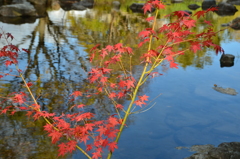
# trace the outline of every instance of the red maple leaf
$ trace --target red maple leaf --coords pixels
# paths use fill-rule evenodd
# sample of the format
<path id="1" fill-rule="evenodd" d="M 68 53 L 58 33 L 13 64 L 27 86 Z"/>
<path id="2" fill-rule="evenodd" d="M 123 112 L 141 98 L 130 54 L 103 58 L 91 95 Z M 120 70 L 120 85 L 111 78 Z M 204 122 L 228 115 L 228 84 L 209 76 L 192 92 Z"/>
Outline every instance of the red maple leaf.
<path id="1" fill-rule="evenodd" d="M 101 52 L 100 56 L 103 58 L 107 55 L 108 55 L 108 52 L 106 50 L 102 49 Z"/>
<path id="2" fill-rule="evenodd" d="M 123 109 L 124 106 L 120 104 L 118 104 L 117 103 L 116 108 Z"/>
<path id="3" fill-rule="evenodd" d="M 6 67 L 7 67 L 12 64 L 14 64 L 13 61 L 6 60 L 5 63 Z"/>
<path id="4" fill-rule="evenodd" d="M 82 96 L 82 92 L 78 91 L 74 91 L 71 95 L 72 96 L 76 97 L 75 98 L 79 96 Z"/>
<path id="5" fill-rule="evenodd" d="M 91 154 L 93 154 L 92 158 L 95 159 L 99 159 L 97 158 L 101 157 L 101 153 L 99 152 L 94 152 Z"/>
<path id="6" fill-rule="evenodd" d="M 114 152 L 114 150 L 118 148 L 117 143 L 116 142 L 112 142 L 108 144 L 109 148 L 110 151 L 113 152 Z"/>
<path id="7" fill-rule="evenodd" d="M 59 150 L 58 156 L 64 156 L 68 151 L 67 152 L 66 144 L 64 143 L 62 143 L 58 145 L 59 149 L 58 152 Z"/>
<path id="8" fill-rule="evenodd" d="M 174 68 L 178 69 L 178 66 L 177 68 L 178 64 L 173 61 L 171 61 L 170 64 L 170 68 Z"/>
<path id="9" fill-rule="evenodd" d="M 133 52 L 132 48 L 128 47 L 125 47 L 126 52 L 129 54 L 133 54 Z"/>
<path id="10" fill-rule="evenodd" d="M 23 104 L 25 101 L 24 95 L 22 94 L 16 94 L 13 99 L 14 103 L 16 103 Z"/>
<path id="11" fill-rule="evenodd" d="M 103 84 L 104 84 L 108 81 L 108 77 L 104 76 L 100 78 L 100 82 Z"/>
<path id="12" fill-rule="evenodd" d="M 80 141 L 85 143 L 85 146 L 88 139 L 89 141 L 89 135 L 82 135 Z"/>
<path id="13" fill-rule="evenodd" d="M 218 45 L 215 45 L 214 49 L 215 49 L 217 55 L 219 53 L 217 52 L 223 53 L 224 53 L 224 52 L 223 48 Z"/>
<path id="14" fill-rule="evenodd" d="M 117 87 L 116 86 L 116 84 L 114 83 L 110 83 L 110 87 L 113 88 Z"/>
<path id="15" fill-rule="evenodd" d="M 120 80 L 120 82 L 118 84 L 120 88 L 124 88 L 126 86 L 126 82 L 122 80 Z"/>
<path id="16" fill-rule="evenodd" d="M 116 97 L 116 93 L 115 92 L 111 92 L 109 95 L 110 96 L 108 97 L 112 99 Z"/>
<path id="17" fill-rule="evenodd" d="M 52 137 L 52 142 L 53 144 L 57 142 L 57 140 L 58 142 L 61 136 L 62 138 L 62 133 L 61 133 L 58 131 L 53 129 L 52 131 L 48 136 Z"/>
<path id="18" fill-rule="evenodd" d="M 21 49 L 27 53 L 30 53 L 30 51 L 26 49 L 23 48 Z"/>
<path id="19" fill-rule="evenodd" d="M 206 12 L 206 11 L 198 11 L 193 15 L 196 16 L 197 16 L 198 20 L 201 16 L 204 17 Z"/>
<path id="20" fill-rule="evenodd" d="M 119 132 L 119 130 L 117 129 L 112 129 L 108 131 L 107 132 L 106 134 L 108 138 L 113 139 L 116 137 L 117 132 Z"/>
<path id="21" fill-rule="evenodd" d="M 191 48 L 189 49 L 193 50 L 194 54 L 195 53 L 199 50 L 201 50 L 201 44 L 200 46 L 199 42 L 192 42 L 191 44 Z"/>
<path id="22" fill-rule="evenodd" d="M 168 55 L 164 58 L 169 61 L 173 61 L 173 57 L 170 55 Z"/>
<path id="23" fill-rule="evenodd" d="M 149 11 L 150 13 L 151 11 L 153 6 L 151 5 L 153 4 L 147 3 L 143 6 L 142 10 L 143 9 L 144 10 L 144 14 L 147 14 L 145 13 Z"/>
<path id="24" fill-rule="evenodd" d="M 163 4 L 161 4 L 163 3 L 157 0 L 153 1 L 152 3 L 156 8 L 161 9 L 165 9 L 165 5 Z"/>
<path id="25" fill-rule="evenodd" d="M 76 106 L 78 107 L 76 108 L 82 108 L 87 105 L 81 104 Z"/>
<path id="26" fill-rule="evenodd" d="M 67 144 L 67 148 L 68 152 L 72 153 L 72 150 L 73 152 L 76 148 L 77 142 L 73 140 L 69 141 Z"/>
<path id="27" fill-rule="evenodd" d="M 105 134 L 105 132 L 107 129 L 103 126 L 99 126 L 99 129 L 95 130 L 99 132 L 101 136 L 104 134 Z"/>
<path id="28" fill-rule="evenodd" d="M 136 100 L 134 103 L 139 106 L 142 107 L 143 104 L 147 104 L 146 103 L 140 100 Z"/>
<path id="29" fill-rule="evenodd" d="M 119 123 L 118 119 L 112 116 L 110 116 L 108 120 L 109 122 L 113 127 L 119 124 Z"/>
<path id="30" fill-rule="evenodd" d="M 44 126 L 44 130 L 48 132 L 52 132 L 53 130 L 53 126 L 51 124 L 47 124 Z"/>
<path id="31" fill-rule="evenodd" d="M 206 20 L 204 20 L 205 23 L 211 26 L 213 26 L 211 22 Z"/>
<path id="32" fill-rule="evenodd" d="M 125 93 L 121 92 L 120 92 L 117 94 L 118 98 L 119 99 L 125 96 Z"/>
<path id="33" fill-rule="evenodd" d="M 100 44 L 96 44 L 90 51 L 91 52 L 97 49 L 98 46 L 100 46 Z"/>
<path id="34" fill-rule="evenodd" d="M 185 11 L 176 11 L 172 13 L 174 14 L 173 15 L 178 17 L 179 18 L 186 16 L 184 15 L 189 15 L 189 13 Z"/>
<path id="35" fill-rule="evenodd" d="M 149 37 L 149 36 L 151 33 L 151 31 L 144 30 L 140 32 L 138 36 L 141 38 Z"/>
<path id="36" fill-rule="evenodd" d="M 106 47 L 106 51 L 107 49 L 109 53 L 110 52 L 114 50 L 114 47 L 110 45 L 107 45 Z"/>
<path id="37" fill-rule="evenodd" d="M 114 49 L 118 51 L 118 50 L 122 49 L 123 46 L 122 43 L 119 43 L 114 45 Z"/>
<path id="38" fill-rule="evenodd" d="M 11 33 L 6 33 L 8 39 L 10 36 L 11 40 L 13 40 L 14 37 L 13 37 Z"/>
<path id="39" fill-rule="evenodd" d="M 149 96 L 145 95 L 141 96 L 139 96 L 139 99 L 142 101 L 148 101 Z"/>
<path id="40" fill-rule="evenodd" d="M 145 18 L 147 19 L 145 20 L 149 22 L 154 20 L 155 16 L 152 16 L 147 18 Z"/>
<path id="41" fill-rule="evenodd" d="M 92 123 L 88 123 L 86 124 L 85 125 L 86 130 L 92 131 L 94 126 L 96 125 Z"/>
<path id="42" fill-rule="evenodd" d="M 85 145 L 87 146 L 86 151 L 88 151 L 92 150 L 92 145 Z"/>
<path id="43" fill-rule="evenodd" d="M 129 88 L 134 87 L 134 81 L 130 80 L 127 80 L 126 83 L 127 89 L 131 89 Z"/>
<path id="44" fill-rule="evenodd" d="M 190 20 L 184 20 L 181 22 L 185 23 L 183 24 L 187 26 L 187 28 L 191 28 L 196 26 L 195 25 L 196 21 L 192 19 Z"/>

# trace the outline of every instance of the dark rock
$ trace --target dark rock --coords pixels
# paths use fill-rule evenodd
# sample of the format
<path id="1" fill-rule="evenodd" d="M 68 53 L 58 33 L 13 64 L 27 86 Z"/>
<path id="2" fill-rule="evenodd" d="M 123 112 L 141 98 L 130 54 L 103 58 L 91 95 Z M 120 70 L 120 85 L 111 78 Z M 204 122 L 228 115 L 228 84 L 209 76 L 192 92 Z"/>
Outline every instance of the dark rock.
<path id="1" fill-rule="evenodd" d="M 38 17 L 26 17 L 28 18 L 22 17 L 8 17 L 0 16 L 0 21 L 4 23 L 18 25 L 28 23 L 35 23 L 37 18 Z"/>
<path id="2" fill-rule="evenodd" d="M 121 5 L 122 4 L 118 1 L 114 1 L 112 2 L 113 8 L 113 9 L 118 10 L 120 9 Z"/>
<path id="3" fill-rule="evenodd" d="M 226 27 L 231 25 L 229 23 L 225 23 L 220 25 L 223 27 Z"/>
<path id="4" fill-rule="evenodd" d="M 83 0 L 79 3 L 81 3 L 81 5 L 87 8 L 93 8 L 94 4 L 94 0 Z"/>
<path id="5" fill-rule="evenodd" d="M 129 7 L 132 11 L 133 12 L 140 13 L 144 13 L 143 7 L 144 5 L 144 3 L 134 3 Z M 155 11 L 155 9 L 154 7 L 151 11 L 151 13 Z"/>
<path id="6" fill-rule="evenodd" d="M 208 8 L 216 7 L 216 0 L 204 0 L 202 3 L 202 9 L 205 10 L 210 9 Z"/>
<path id="7" fill-rule="evenodd" d="M 172 3 L 179 3 L 183 2 L 183 0 L 171 0 Z"/>
<path id="8" fill-rule="evenodd" d="M 240 5 L 240 0 L 227 0 L 227 3 L 234 5 Z"/>
<path id="9" fill-rule="evenodd" d="M 72 9 L 72 4 L 76 2 L 71 1 L 67 1 L 61 0 L 59 2 L 60 6 L 63 10 L 68 11 Z"/>
<path id="10" fill-rule="evenodd" d="M 26 0 L 29 2 L 34 5 L 44 5 L 45 6 L 47 2 L 47 0 Z"/>
<path id="11" fill-rule="evenodd" d="M 21 17 L 28 16 L 40 16 L 37 13 L 36 9 L 28 2 L 23 2 L 25 3 L 19 4 L 5 5 L 0 7 L 0 14 L 1 16 L 10 17 L 19 17 L 23 16 Z"/>
<path id="12" fill-rule="evenodd" d="M 62 9 L 66 11 L 73 10 L 84 10 L 88 8 L 93 8 L 94 4 L 94 0 L 83 0 L 79 2 L 77 2 L 73 0 L 60 0 L 60 3 L 59 3 Z"/>
<path id="13" fill-rule="evenodd" d="M 230 54 L 222 54 L 221 58 L 220 59 L 220 66 L 223 67 L 230 67 L 234 65 L 234 62 L 235 56 Z"/>
<path id="14" fill-rule="evenodd" d="M 205 151 L 200 152 L 196 153 L 189 157 L 185 158 L 186 159 L 240 159 L 240 142 L 231 142 L 227 143 L 221 143 L 218 147 L 210 148 L 210 150 L 208 149 Z"/>
<path id="15" fill-rule="evenodd" d="M 26 0 L 13 0 L 11 4 L 20 4 L 26 2 Z"/>
<path id="16" fill-rule="evenodd" d="M 196 4 L 192 4 L 188 5 L 188 8 L 192 10 L 195 10 L 199 8 L 200 6 Z"/>
<path id="17" fill-rule="evenodd" d="M 188 10 L 185 10 L 183 11 L 187 13 L 185 14 L 184 15 L 184 16 L 188 16 L 192 15 L 192 12 Z"/>
<path id="18" fill-rule="evenodd" d="M 236 7 L 233 5 L 228 3 L 223 2 L 219 3 L 216 7 L 219 9 L 215 12 L 219 15 L 234 15 L 236 11 L 237 12 L 238 11 Z"/>
<path id="19" fill-rule="evenodd" d="M 235 18 L 230 24 L 230 27 L 236 30 L 240 30 L 240 17 Z"/>
<path id="20" fill-rule="evenodd" d="M 74 10 L 81 10 L 79 11 L 83 10 L 86 10 L 87 8 L 82 5 L 81 2 L 76 2 L 78 3 L 73 3 L 71 9 Z"/>
<path id="21" fill-rule="evenodd" d="M 12 4 L 12 0 L 1 0 L 0 2 L 0 6 L 4 5 L 8 5 Z"/>

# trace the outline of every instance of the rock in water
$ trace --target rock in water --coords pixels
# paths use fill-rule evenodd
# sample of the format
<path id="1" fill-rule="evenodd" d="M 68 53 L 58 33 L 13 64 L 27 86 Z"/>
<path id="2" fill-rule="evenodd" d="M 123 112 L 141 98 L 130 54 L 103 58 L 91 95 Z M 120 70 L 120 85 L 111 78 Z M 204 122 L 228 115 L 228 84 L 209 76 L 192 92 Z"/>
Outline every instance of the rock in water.
<path id="1" fill-rule="evenodd" d="M 237 95 L 238 94 L 235 89 L 231 88 L 223 88 L 216 85 L 212 88 L 215 90 L 221 93 L 232 95 Z"/>

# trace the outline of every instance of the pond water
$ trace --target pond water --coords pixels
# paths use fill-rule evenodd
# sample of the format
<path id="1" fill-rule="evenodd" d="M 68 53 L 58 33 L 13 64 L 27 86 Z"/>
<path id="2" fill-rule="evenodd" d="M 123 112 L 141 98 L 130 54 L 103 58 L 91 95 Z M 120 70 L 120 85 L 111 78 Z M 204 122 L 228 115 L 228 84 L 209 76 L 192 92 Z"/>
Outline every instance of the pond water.
<path id="1" fill-rule="evenodd" d="M 216 55 L 213 50 L 203 50 L 196 54 L 190 54 L 175 58 L 179 65 L 179 69 L 167 69 L 162 66 L 157 70 L 164 75 L 152 79 L 142 88 L 141 93 L 149 95 L 152 100 L 158 96 L 152 103 L 156 103 L 152 108 L 145 112 L 133 115 L 129 118 L 128 126 L 124 131 L 119 142 L 119 148 L 113 154 L 114 159 L 132 158 L 145 159 L 181 159 L 189 156 L 194 153 L 186 149 L 179 149 L 175 147 L 190 147 L 194 145 L 200 145 L 211 144 L 216 146 L 223 142 L 240 141 L 240 101 L 239 94 L 235 96 L 221 93 L 213 89 L 214 85 L 220 86 L 224 88 L 233 88 L 239 93 L 240 89 L 239 83 L 240 79 L 240 32 L 229 28 L 219 33 L 215 41 L 222 46 L 226 53 L 235 55 L 234 67 L 220 67 L 220 54 Z M 60 8 L 56 10 L 49 9 L 47 17 L 36 19 L 33 23 L 15 24 L 0 22 L 0 26 L 5 32 L 9 32 L 16 38 L 11 42 L 21 48 L 29 49 L 30 54 L 20 54 L 19 67 L 25 71 L 24 76 L 29 81 L 35 81 L 36 85 L 33 89 L 39 97 L 39 102 L 46 111 L 61 113 L 65 111 L 68 106 L 68 97 L 71 92 L 80 88 L 87 89 L 85 79 L 91 66 L 89 62 L 89 51 L 94 45 L 99 43 L 104 46 L 121 42 L 135 48 L 138 44 L 137 33 L 150 25 L 141 20 L 144 15 L 137 13 L 130 13 L 126 8 L 132 1 L 125 2 L 118 13 L 110 10 L 112 8 L 101 3 L 92 9 L 88 9 L 84 11 L 65 11 Z M 0 158 L 56 158 L 58 146 L 52 146 L 50 139 L 43 130 L 44 121 L 35 122 L 27 118 L 22 112 L 12 116 L 1 116 L 0 131 Z M 1 97 L 11 92 L 20 90 L 20 80 L 13 76 L 9 76 L 0 80 L 1 88 Z M 240 15 L 240 11 L 231 16 L 218 16 L 215 12 L 205 18 L 213 22 L 214 30 L 222 29 L 221 24 L 228 23 Z M 99 104 L 101 108 L 98 117 L 103 118 L 113 111 L 107 107 L 108 102 L 103 100 L 99 99 L 91 99 L 86 102 L 90 105 L 89 110 L 96 109 L 93 105 Z M 184 3 L 170 4 L 165 11 L 161 11 L 162 15 L 178 10 L 186 10 L 188 4 L 194 3 L 201 4 L 201 1 L 192 0 Z M 75 153 L 63 158 L 86 158 L 77 150 Z M 139 61 L 133 59 L 134 71 L 137 75 L 141 67 L 135 64 Z M 158 22 L 160 26 L 171 20 L 160 18 Z M 3 63 L 0 67 L 1 72 L 7 72 L 14 67 L 6 69 Z M 205 26 L 199 26 L 198 30 L 203 30 Z M 2 63 L 5 59 L 0 59 Z M 240 6 L 236 7 L 240 10 Z"/>

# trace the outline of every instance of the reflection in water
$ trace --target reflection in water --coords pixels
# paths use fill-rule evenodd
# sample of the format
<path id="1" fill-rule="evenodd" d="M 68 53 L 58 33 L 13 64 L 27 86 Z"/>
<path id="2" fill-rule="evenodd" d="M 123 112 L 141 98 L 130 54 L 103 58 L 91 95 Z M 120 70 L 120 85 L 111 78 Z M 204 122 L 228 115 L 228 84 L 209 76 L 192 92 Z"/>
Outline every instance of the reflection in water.
<path id="1" fill-rule="evenodd" d="M 91 67 L 88 52 L 97 42 L 103 47 L 121 42 L 136 49 L 136 54 L 133 58 L 133 72 L 137 77 L 140 66 L 136 66 L 143 51 L 137 49 L 138 39 L 138 33 L 145 28 L 149 28 L 149 24 L 142 20 L 144 16 L 138 13 L 130 14 L 125 5 L 118 10 L 111 10 L 110 5 L 102 5 L 98 2 L 99 6 L 83 11 L 65 11 L 56 4 L 52 5 L 58 10 L 49 10 L 47 16 L 29 21 L 25 24 L 11 25 L 17 19 L 7 19 L 9 24 L 3 19 L 1 24 L 16 37 L 13 43 L 22 48 L 28 49 L 30 54 L 20 54 L 20 66 L 24 73 L 26 80 L 34 82 L 33 91 L 43 109 L 52 112 L 60 113 L 68 111 L 73 104 L 69 99 L 69 95 L 75 90 L 93 90 L 94 88 L 86 82 L 87 73 Z M 226 136 L 232 139 L 234 138 L 224 131 L 226 126 L 233 122 L 236 118 L 231 118 L 231 108 L 236 109 L 236 104 L 240 100 L 233 99 L 211 92 L 211 85 L 217 81 L 225 87 L 226 79 L 229 75 L 222 68 L 221 72 L 209 69 L 215 66 L 216 55 L 210 50 L 203 50 L 195 54 L 190 52 L 175 59 L 185 71 L 178 70 L 172 74 L 172 70 L 157 79 L 151 79 L 155 82 L 146 86 L 141 90 L 150 94 L 154 97 L 158 94 L 164 92 L 157 102 L 159 106 L 155 106 L 153 110 L 139 115 L 145 117 L 131 118 L 128 124 L 132 130 L 126 129 L 125 133 L 130 137 L 125 137 L 119 147 L 123 147 L 116 154 L 116 158 L 149 158 L 183 158 L 184 154 L 175 151 L 174 147 L 200 142 L 202 138 L 206 141 L 212 141 L 207 134 L 216 133 L 219 139 L 212 137 L 215 141 L 224 140 Z M 42 121 L 34 122 L 20 112 L 15 116 L 1 116 L 1 128 L 0 149 L 0 156 L 4 158 L 19 156 L 30 158 L 56 158 L 57 148 L 52 145 L 50 140 L 42 130 Z M 115 111 L 110 106 L 110 102 L 100 95 L 88 99 L 84 98 L 79 99 L 88 106 L 85 111 L 92 111 L 99 118 L 104 118 Z M 20 81 L 14 77 L 9 77 L 1 81 L 1 96 L 4 96 L 10 92 L 22 90 Z M 234 18 L 240 14 L 236 12 L 235 16 L 218 18 L 217 14 L 210 14 L 200 21 L 212 21 L 215 31 L 221 29 L 221 24 L 228 23 L 230 18 Z M 167 10 L 161 12 L 158 22 L 159 26 L 172 21 L 171 16 L 168 20 L 160 17 L 171 11 L 185 10 L 189 2 L 171 4 Z M 239 41 L 240 33 L 226 30 L 218 34 L 220 35 L 213 40 L 218 44 L 222 42 Z M 202 32 L 205 28 L 205 24 L 201 24 L 194 32 Z M 117 71 L 110 80 L 114 80 L 121 73 L 114 67 Z M 235 136 L 239 136 L 233 124 L 231 128 Z M 0 66 L 2 72 L 8 72 L 11 67 L 7 70 Z M 205 136 L 200 138 L 202 129 Z M 134 124 L 134 120 L 138 121 L 140 125 Z M 219 57 L 216 64 L 219 68 Z M 231 67 L 232 75 L 236 74 Z M 226 105 L 230 106 L 226 109 L 222 109 Z M 131 136 L 138 137 L 135 141 Z M 182 45 L 184 49 L 190 46 Z M 238 85 L 232 88 L 239 89 Z M 222 73 L 227 74 L 222 78 Z M 237 80 L 237 76 L 232 79 Z M 220 118 L 224 116 L 228 119 Z M 25 23 L 24 19 L 20 19 Z"/>

